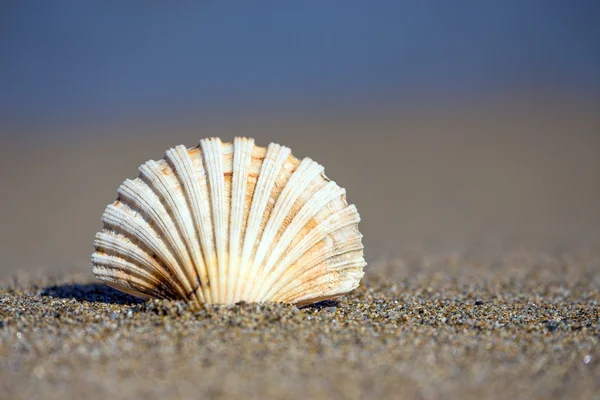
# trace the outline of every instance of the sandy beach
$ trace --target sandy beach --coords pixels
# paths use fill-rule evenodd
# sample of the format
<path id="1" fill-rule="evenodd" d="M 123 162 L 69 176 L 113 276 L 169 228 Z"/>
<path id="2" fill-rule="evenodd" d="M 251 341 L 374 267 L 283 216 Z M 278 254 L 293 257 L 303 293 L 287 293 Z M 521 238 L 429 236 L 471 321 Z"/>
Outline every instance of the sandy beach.
<path id="1" fill-rule="evenodd" d="M 439 399 L 600 399 L 600 127 L 599 104 L 589 101 L 552 101 L 519 97 L 474 105 L 429 109 L 401 108 L 355 115 L 312 115 L 181 123 L 175 130 L 170 120 L 154 125 L 102 128 L 78 137 L 76 127 L 56 139 L 5 130 L 0 150 L 2 194 L 0 213 L 0 393 L 2 399 L 71 399 L 283 398 L 346 399 L 373 398 Z M 299 309 L 291 305 L 242 304 L 195 310 L 182 303 L 158 301 L 143 302 L 102 285 L 93 278 L 89 261 L 94 233 L 101 228 L 100 217 L 105 206 L 114 200 L 118 185 L 148 159 L 161 157 L 166 149 L 178 144 L 195 145 L 201 137 L 219 136 L 228 141 L 235 135 L 254 136 L 261 146 L 273 141 L 289 146 L 297 157 L 309 156 L 324 165 L 326 174 L 348 190 L 348 200 L 359 208 L 367 261 L 366 276 L 359 289 L 339 299 Z"/>

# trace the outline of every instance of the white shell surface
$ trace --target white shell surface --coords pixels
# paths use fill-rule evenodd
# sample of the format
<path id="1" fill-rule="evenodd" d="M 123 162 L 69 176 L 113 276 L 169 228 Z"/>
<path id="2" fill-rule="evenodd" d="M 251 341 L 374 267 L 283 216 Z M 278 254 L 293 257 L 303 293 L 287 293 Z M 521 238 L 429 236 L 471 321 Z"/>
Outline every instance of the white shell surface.
<path id="1" fill-rule="evenodd" d="M 297 160 L 286 147 L 271 143 L 267 148 L 255 146 L 253 139 L 237 137 L 233 143 L 223 143 L 217 138 L 203 139 L 198 146 L 190 149 L 180 145 L 167 151 L 164 159 L 143 164 L 136 179 L 126 181 L 119 187 L 117 200 L 106 208 L 103 217 L 104 229 L 96 235 L 94 245 L 96 250 L 91 258 L 94 274 L 110 286 L 142 298 L 181 299 L 202 304 L 231 304 L 239 301 L 256 302 L 264 301 L 296 303 L 300 306 L 327 299 L 349 292 L 358 286 L 366 263 L 363 257 L 362 235 L 358 231 L 359 215 L 355 207 L 347 204 L 344 190 L 324 175 L 323 167 L 309 158 Z"/>

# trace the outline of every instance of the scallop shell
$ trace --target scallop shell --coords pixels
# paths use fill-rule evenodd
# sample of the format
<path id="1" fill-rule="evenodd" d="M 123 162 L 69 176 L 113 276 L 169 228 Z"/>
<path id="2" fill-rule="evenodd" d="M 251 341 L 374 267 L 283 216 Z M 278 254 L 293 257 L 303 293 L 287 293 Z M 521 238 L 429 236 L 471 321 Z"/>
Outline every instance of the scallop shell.
<path id="1" fill-rule="evenodd" d="M 141 298 L 160 298 L 184 300 L 204 304 L 269 301 L 295 303 L 301 306 L 345 294 L 358 286 L 366 263 L 363 257 L 362 235 L 358 231 L 359 215 L 354 205 L 347 204 L 344 190 L 324 175 L 323 167 L 309 158 L 297 160 L 286 147 L 271 143 L 267 148 L 255 146 L 253 139 L 236 137 L 232 143 L 223 143 L 217 138 L 202 139 L 198 146 L 188 149 L 181 145 L 167 151 L 163 160 L 147 162 L 140 167 L 138 179 L 127 180 L 119 187 L 117 200 L 106 208 L 102 218 L 104 229 L 96 235 L 91 260 L 95 276 L 112 287 Z"/>

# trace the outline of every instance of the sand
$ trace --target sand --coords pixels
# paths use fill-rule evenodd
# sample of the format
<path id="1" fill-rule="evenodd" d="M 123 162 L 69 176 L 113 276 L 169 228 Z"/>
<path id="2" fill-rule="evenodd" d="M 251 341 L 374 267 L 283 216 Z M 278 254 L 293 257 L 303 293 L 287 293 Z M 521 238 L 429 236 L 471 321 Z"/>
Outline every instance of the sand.
<path id="1" fill-rule="evenodd" d="M 261 304 L 241 304 L 194 310 L 184 303 L 158 301 L 142 302 L 94 282 L 66 278 L 59 282 L 41 281 L 36 285 L 13 282 L 0 291 L 0 365 L 2 369 L 0 388 L 4 399 L 40 398 L 49 399 L 82 398 L 90 399 L 239 398 L 304 398 L 327 399 L 389 398 L 432 399 L 451 398 L 530 399 L 597 399 L 600 392 L 600 254 L 552 255 L 520 251 L 492 261 L 459 254 L 416 255 L 373 265 L 374 270 L 361 288 L 343 298 L 299 309 L 291 305 Z"/>
<path id="2" fill-rule="evenodd" d="M 134 130 L 126 134 L 66 132 L 63 138 L 31 140 L 27 133 L 17 132 L 0 147 L 0 179 L 3 189 L 0 212 L 0 399 L 54 399 L 303 398 L 326 399 L 390 398 L 425 399 L 600 399 L 600 147 L 598 103 L 519 100 L 463 108 L 392 111 L 369 115 L 216 123 L 178 130 Z M 291 305 L 249 304 L 193 310 L 185 304 L 154 301 L 145 303 L 106 287 L 93 278 L 89 261 L 94 233 L 101 228 L 100 217 L 105 205 L 113 201 L 118 183 L 136 175 L 137 166 L 150 158 L 160 158 L 167 147 L 182 143 L 192 146 L 202 137 L 215 134 L 229 140 L 235 134 L 253 135 L 262 146 L 274 140 L 290 146 L 297 156 L 310 156 L 324 165 L 328 175 L 348 190 L 348 199 L 359 208 L 368 266 L 361 288 L 337 300 L 299 309 Z"/>

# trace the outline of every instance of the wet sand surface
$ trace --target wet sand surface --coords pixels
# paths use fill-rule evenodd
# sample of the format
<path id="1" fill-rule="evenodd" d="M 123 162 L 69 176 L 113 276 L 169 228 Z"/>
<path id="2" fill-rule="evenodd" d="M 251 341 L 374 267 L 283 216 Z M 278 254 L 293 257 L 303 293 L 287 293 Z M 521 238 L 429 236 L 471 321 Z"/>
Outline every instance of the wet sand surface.
<path id="1" fill-rule="evenodd" d="M 33 398 L 242 398 L 523 398 L 595 399 L 600 391 L 600 120 L 597 103 L 504 103 L 446 111 L 407 111 L 343 119 L 324 118 L 222 123 L 160 135 L 160 129 L 127 135 L 98 134 L 72 140 L 6 141 L 0 152 L 3 192 L 0 235 L 0 399 Z M 124 178 L 136 176 L 136 167 L 149 158 L 160 158 L 166 148 L 182 143 L 192 146 L 203 136 L 220 136 L 229 141 L 236 133 L 256 137 L 259 145 L 274 141 L 290 146 L 297 157 L 309 156 L 326 166 L 326 174 L 348 190 L 348 200 L 358 206 L 368 265 L 362 287 L 341 299 L 300 309 L 290 305 L 250 304 L 194 310 L 184 304 L 156 301 L 144 303 L 99 284 L 90 273 L 89 257 L 103 208 L 114 199 L 117 187 Z"/>

